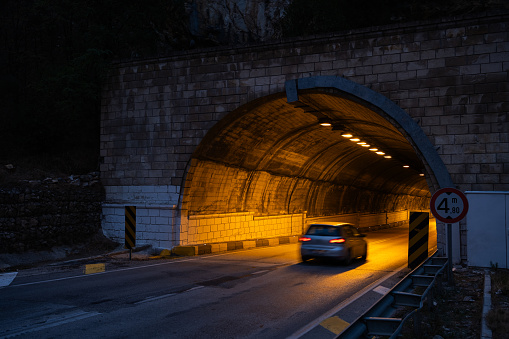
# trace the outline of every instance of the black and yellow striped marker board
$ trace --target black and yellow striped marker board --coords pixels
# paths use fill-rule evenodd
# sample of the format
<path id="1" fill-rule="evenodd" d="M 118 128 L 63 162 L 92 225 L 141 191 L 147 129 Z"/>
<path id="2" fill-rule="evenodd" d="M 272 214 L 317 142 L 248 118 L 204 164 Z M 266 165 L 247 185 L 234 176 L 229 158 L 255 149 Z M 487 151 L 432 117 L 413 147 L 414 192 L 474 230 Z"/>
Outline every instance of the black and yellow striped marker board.
<path id="1" fill-rule="evenodd" d="M 427 259 L 428 255 L 429 220 L 429 213 L 425 212 L 410 212 L 409 233 L 408 262 L 408 267 L 412 269 L 416 268 L 421 263 Z"/>
<path id="2" fill-rule="evenodd" d="M 125 249 L 131 249 L 135 247 L 136 239 L 136 206 L 125 206 Z"/>

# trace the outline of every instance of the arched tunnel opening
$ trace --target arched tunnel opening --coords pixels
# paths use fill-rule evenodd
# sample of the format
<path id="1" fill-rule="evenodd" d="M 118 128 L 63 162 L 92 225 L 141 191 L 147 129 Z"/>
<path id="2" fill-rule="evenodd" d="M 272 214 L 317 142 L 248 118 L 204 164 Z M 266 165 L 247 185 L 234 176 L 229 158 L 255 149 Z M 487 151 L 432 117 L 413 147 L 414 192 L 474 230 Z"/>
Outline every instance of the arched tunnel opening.
<path id="1" fill-rule="evenodd" d="M 181 208 L 182 213 L 180 241 L 182 245 L 267 238 L 301 234 L 308 224 L 315 221 L 343 221 L 350 222 L 361 228 L 382 225 L 397 225 L 408 222 L 408 211 L 427 211 L 434 179 L 424 158 L 413 144 L 408 132 L 389 116 L 369 103 L 334 88 L 300 89 L 298 101 L 289 102 L 286 94 L 282 93 L 260 98 L 240 107 L 216 124 L 208 133 L 194 153 L 187 174 Z"/>

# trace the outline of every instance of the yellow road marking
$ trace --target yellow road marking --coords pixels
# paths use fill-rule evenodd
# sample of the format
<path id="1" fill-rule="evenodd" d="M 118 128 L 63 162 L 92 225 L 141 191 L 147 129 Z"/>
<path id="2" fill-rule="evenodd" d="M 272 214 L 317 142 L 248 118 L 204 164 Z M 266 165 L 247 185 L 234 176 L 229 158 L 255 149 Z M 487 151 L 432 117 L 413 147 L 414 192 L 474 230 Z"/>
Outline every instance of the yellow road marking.
<path id="1" fill-rule="evenodd" d="M 84 273 L 86 274 L 90 274 L 104 272 L 105 270 L 105 264 L 103 263 L 99 264 L 89 264 L 85 265 L 85 269 Z"/>
<path id="2" fill-rule="evenodd" d="M 349 326 L 349 323 L 343 320 L 336 316 L 333 316 L 322 321 L 320 324 L 323 327 L 337 335 L 338 335 Z"/>

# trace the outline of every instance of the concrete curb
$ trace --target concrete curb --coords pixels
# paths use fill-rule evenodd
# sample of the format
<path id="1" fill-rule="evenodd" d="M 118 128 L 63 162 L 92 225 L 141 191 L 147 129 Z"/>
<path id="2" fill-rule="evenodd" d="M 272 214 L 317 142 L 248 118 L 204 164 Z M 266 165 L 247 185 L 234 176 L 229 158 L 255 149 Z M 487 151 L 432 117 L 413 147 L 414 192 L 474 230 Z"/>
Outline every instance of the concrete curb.
<path id="1" fill-rule="evenodd" d="M 491 309 L 491 278 L 489 270 L 485 270 L 484 278 L 485 276 L 484 285 L 484 293 L 482 315 L 481 339 L 492 339 L 492 331 L 488 327 L 486 323 L 486 317 L 488 313 Z"/>
<path id="2" fill-rule="evenodd" d="M 251 240 L 233 241 L 217 243 L 192 245 L 177 246 L 172 249 L 171 252 L 163 250 L 160 255 L 164 257 L 170 254 L 180 256 L 191 256 L 207 254 L 218 253 L 235 250 L 269 246 L 275 246 L 283 244 L 298 243 L 299 236 L 286 236 L 282 237 Z"/>
<path id="3" fill-rule="evenodd" d="M 271 238 L 251 240 L 232 241 L 216 243 L 177 246 L 171 250 L 163 250 L 159 255 L 150 257 L 154 259 L 168 257 L 172 255 L 181 256 L 191 256 L 207 254 L 218 253 L 235 250 L 267 246 L 275 246 L 283 244 L 298 243 L 298 238 L 301 237 L 296 235 L 294 236 L 286 236 Z M 358 228 L 360 232 L 366 233 L 389 228 L 398 227 L 404 224 L 406 222 L 395 222 L 397 223 L 383 224 L 360 228 Z"/>

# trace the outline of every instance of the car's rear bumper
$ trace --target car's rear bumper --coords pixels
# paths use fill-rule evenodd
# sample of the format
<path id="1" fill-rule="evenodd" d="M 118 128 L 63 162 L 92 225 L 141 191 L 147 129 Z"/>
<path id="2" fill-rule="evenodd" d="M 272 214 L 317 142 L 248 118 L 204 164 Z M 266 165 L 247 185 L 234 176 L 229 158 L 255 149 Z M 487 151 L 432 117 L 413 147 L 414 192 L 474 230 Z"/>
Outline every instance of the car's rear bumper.
<path id="1" fill-rule="evenodd" d="M 301 256 L 310 258 L 313 257 L 329 257 L 339 259 L 344 259 L 349 255 L 345 247 L 341 245 L 333 247 L 307 247 L 301 246 Z"/>

